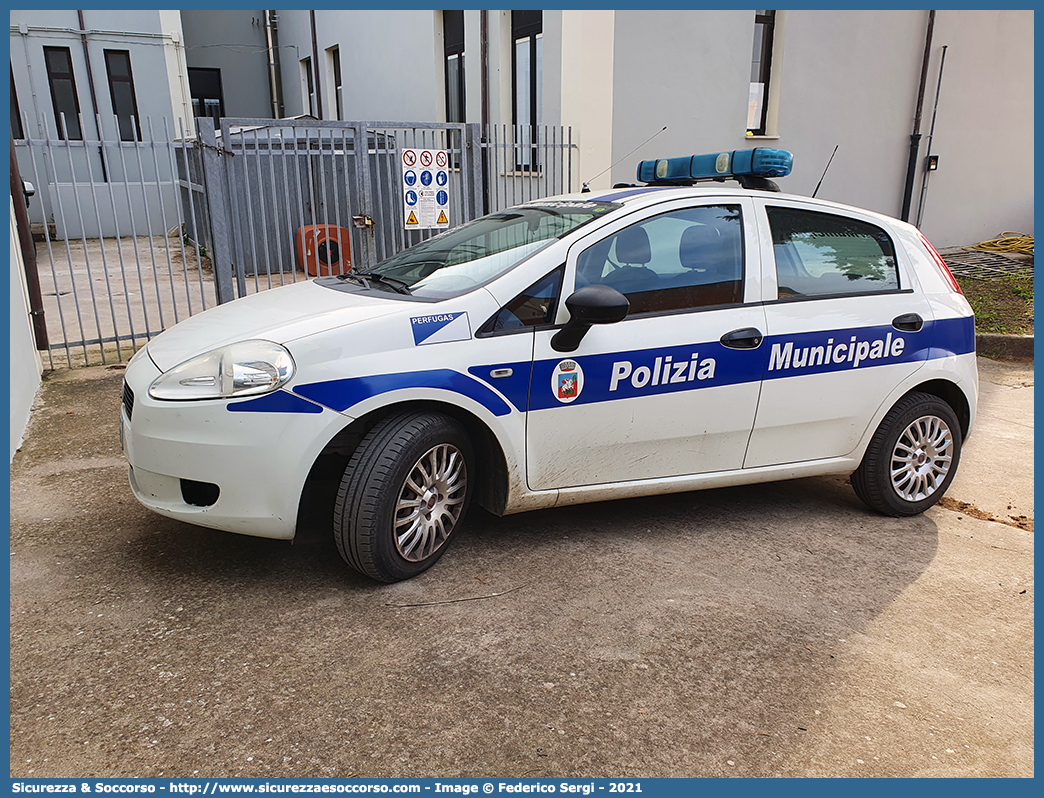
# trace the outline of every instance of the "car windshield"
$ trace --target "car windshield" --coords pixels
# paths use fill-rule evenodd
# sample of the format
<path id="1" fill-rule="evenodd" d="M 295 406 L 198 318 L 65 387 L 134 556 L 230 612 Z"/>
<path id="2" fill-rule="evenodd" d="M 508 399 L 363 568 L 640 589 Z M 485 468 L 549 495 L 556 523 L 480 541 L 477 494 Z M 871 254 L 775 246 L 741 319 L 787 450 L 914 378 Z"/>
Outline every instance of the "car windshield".
<path id="1" fill-rule="evenodd" d="M 428 298 L 448 298 L 462 294 L 503 274 L 561 237 L 621 206 L 613 203 L 562 200 L 550 200 L 511 208 L 485 216 L 426 240 L 380 263 L 363 276 L 373 275 L 404 285 L 413 296 Z"/>

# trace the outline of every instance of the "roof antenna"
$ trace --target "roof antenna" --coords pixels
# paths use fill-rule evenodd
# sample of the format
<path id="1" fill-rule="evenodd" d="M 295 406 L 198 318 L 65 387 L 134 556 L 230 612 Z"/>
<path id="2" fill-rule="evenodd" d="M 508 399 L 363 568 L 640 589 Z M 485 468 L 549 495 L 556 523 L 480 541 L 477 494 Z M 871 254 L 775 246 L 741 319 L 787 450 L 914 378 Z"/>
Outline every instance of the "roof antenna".
<path id="1" fill-rule="evenodd" d="M 601 172 L 591 178 L 591 181 L 585 181 L 582 185 L 581 193 L 590 193 L 589 182 L 593 181 L 631 155 L 640 148 L 667 129 L 666 124 L 662 129 L 657 132 L 644 141 Z"/>
<path id="2" fill-rule="evenodd" d="M 812 195 L 811 194 L 812 198 L 815 198 L 818 191 L 837 151 L 839 145 L 838 143 L 835 147 L 822 176 L 821 177 Z"/>

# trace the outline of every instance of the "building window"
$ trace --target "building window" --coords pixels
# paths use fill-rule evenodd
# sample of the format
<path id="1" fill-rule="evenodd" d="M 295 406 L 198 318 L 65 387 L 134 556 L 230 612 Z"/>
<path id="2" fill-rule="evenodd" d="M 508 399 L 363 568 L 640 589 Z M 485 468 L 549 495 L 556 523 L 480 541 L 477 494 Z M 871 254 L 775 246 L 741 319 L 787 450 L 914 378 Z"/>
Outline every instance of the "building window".
<path id="1" fill-rule="evenodd" d="M 18 104 L 13 76 L 13 67 L 11 73 L 11 131 L 12 139 L 17 140 L 25 138 L 22 125 L 20 109 Z"/>
<path id="2" fill-rule="evenodd" d="M 141 140 L 141 132 L 134 90 L 129 51 L 105 50 L 104 55 L 108 78 L 113 111 L 117 118 L 121 141 Z"/>
<path id="3" fill-rule="evenodd" d="M 747 125 L 747 132 L 752 135 L 765 135 L 767 131 L 766 123 L 775 19 L 776 12 L 771 10 L 756 10 Z"/>
<path id="4" fill-rule="evenodd" d="M 329 79 L 329 84 L 332 95 L 329 105 L 335 108 L 336 112 L 335 120 L 344 120 L 342 83 L 339 47 L 335 46 L 326 50 L 327 62 L 327 72 Z"/>
<path id="5" fill-rule="evenodd" d="M 301 81 L 303 96 L 303 112 L 317 118 L 317 109 L 314 80 L 313 75 L 311 57 L 300 60 L 301 76 Z"/>
<path id="6" fill-rule="evenodd" d="M 220 69 L 212 68 L 188 68 L 188 74 L 194 117 L 210 117 L 216 120 L 225 115 L 223 100 L 222 84 Z"/>
<path id="7" fill-rule="evenodd" d="M 446 121 L 463 123 L 465 119 L 464 45 L 464 12 L 460 10 L 443 10 L 443 21 L 445 66 Z"/>
<path id="8" fill-rule="evenodd" d="M 70 49 L 58 47 L 43 47 L 44 55 L 58 134 L 60 139 L 66 139 L 66 131 L 70 140 L 83 140 L 79 117 L 80 109 L 73 72 Z M 64 113 L 64 128 L 61 120 Z"/>
<path id="9" fill-rule="evenodd" d="M 536 160 L 537 131 L 541 123 L 542 45 L 542 11 L 512 11 L 513 67 L 512 71 L 513 111 L 513 122 L 519 129 L 519 144 L 516 148 L 516 168 L 529 170 L 537 167 Z"/>

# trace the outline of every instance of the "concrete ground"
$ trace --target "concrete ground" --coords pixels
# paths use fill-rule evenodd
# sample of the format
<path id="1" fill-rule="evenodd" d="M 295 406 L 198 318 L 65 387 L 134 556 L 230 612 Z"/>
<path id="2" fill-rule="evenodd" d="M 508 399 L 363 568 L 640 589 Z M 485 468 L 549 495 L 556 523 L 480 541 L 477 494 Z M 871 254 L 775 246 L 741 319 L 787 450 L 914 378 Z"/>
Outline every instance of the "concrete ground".
<path id="1" fill-rule="evenodd" d="M 1033 366 L 980 361 L 979 422 L 944 504 L 912 519 L 886 519 L 864 510 L 843 478 L 824 478 L 564 508 L 497 519 L 478 511 L 440 564 L 414 581 L 378 586 L 342 565 L 318 510 L 293 545 L 194 528 L 147 512 L 131 497 L 118 441 L 119 368 L 93 368 L 54 374 L 44 385 L 23 447 L 11 467 L 11 777 L 543 776 L 1033 776 Z"/>

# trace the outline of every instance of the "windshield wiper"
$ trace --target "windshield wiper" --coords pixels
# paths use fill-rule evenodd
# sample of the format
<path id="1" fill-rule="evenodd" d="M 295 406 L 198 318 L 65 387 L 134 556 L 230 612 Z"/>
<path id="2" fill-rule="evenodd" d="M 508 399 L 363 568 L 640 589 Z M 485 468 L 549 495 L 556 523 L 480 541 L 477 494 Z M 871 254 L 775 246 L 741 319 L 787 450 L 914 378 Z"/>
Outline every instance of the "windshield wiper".
<path id="1" fill-rule="evenodd" d="M 334 276 L 343 281 L 350 279 L 362 285 L 366 289 L 370 288 L 369 282 L 364 278 L 353 272 L 348 272 L 340 274 Z"/>
<path id="2" fill-rule="evenodd" d="M 356 278 L 368 289 L 367 278 L 377 283 L 386 285 L 401 294 L 410 295 L 412 293 L 407 283 L 394 278 L 391 278 L 379 273 L 373 272 L 353 272 L 349 275 Z"/>

